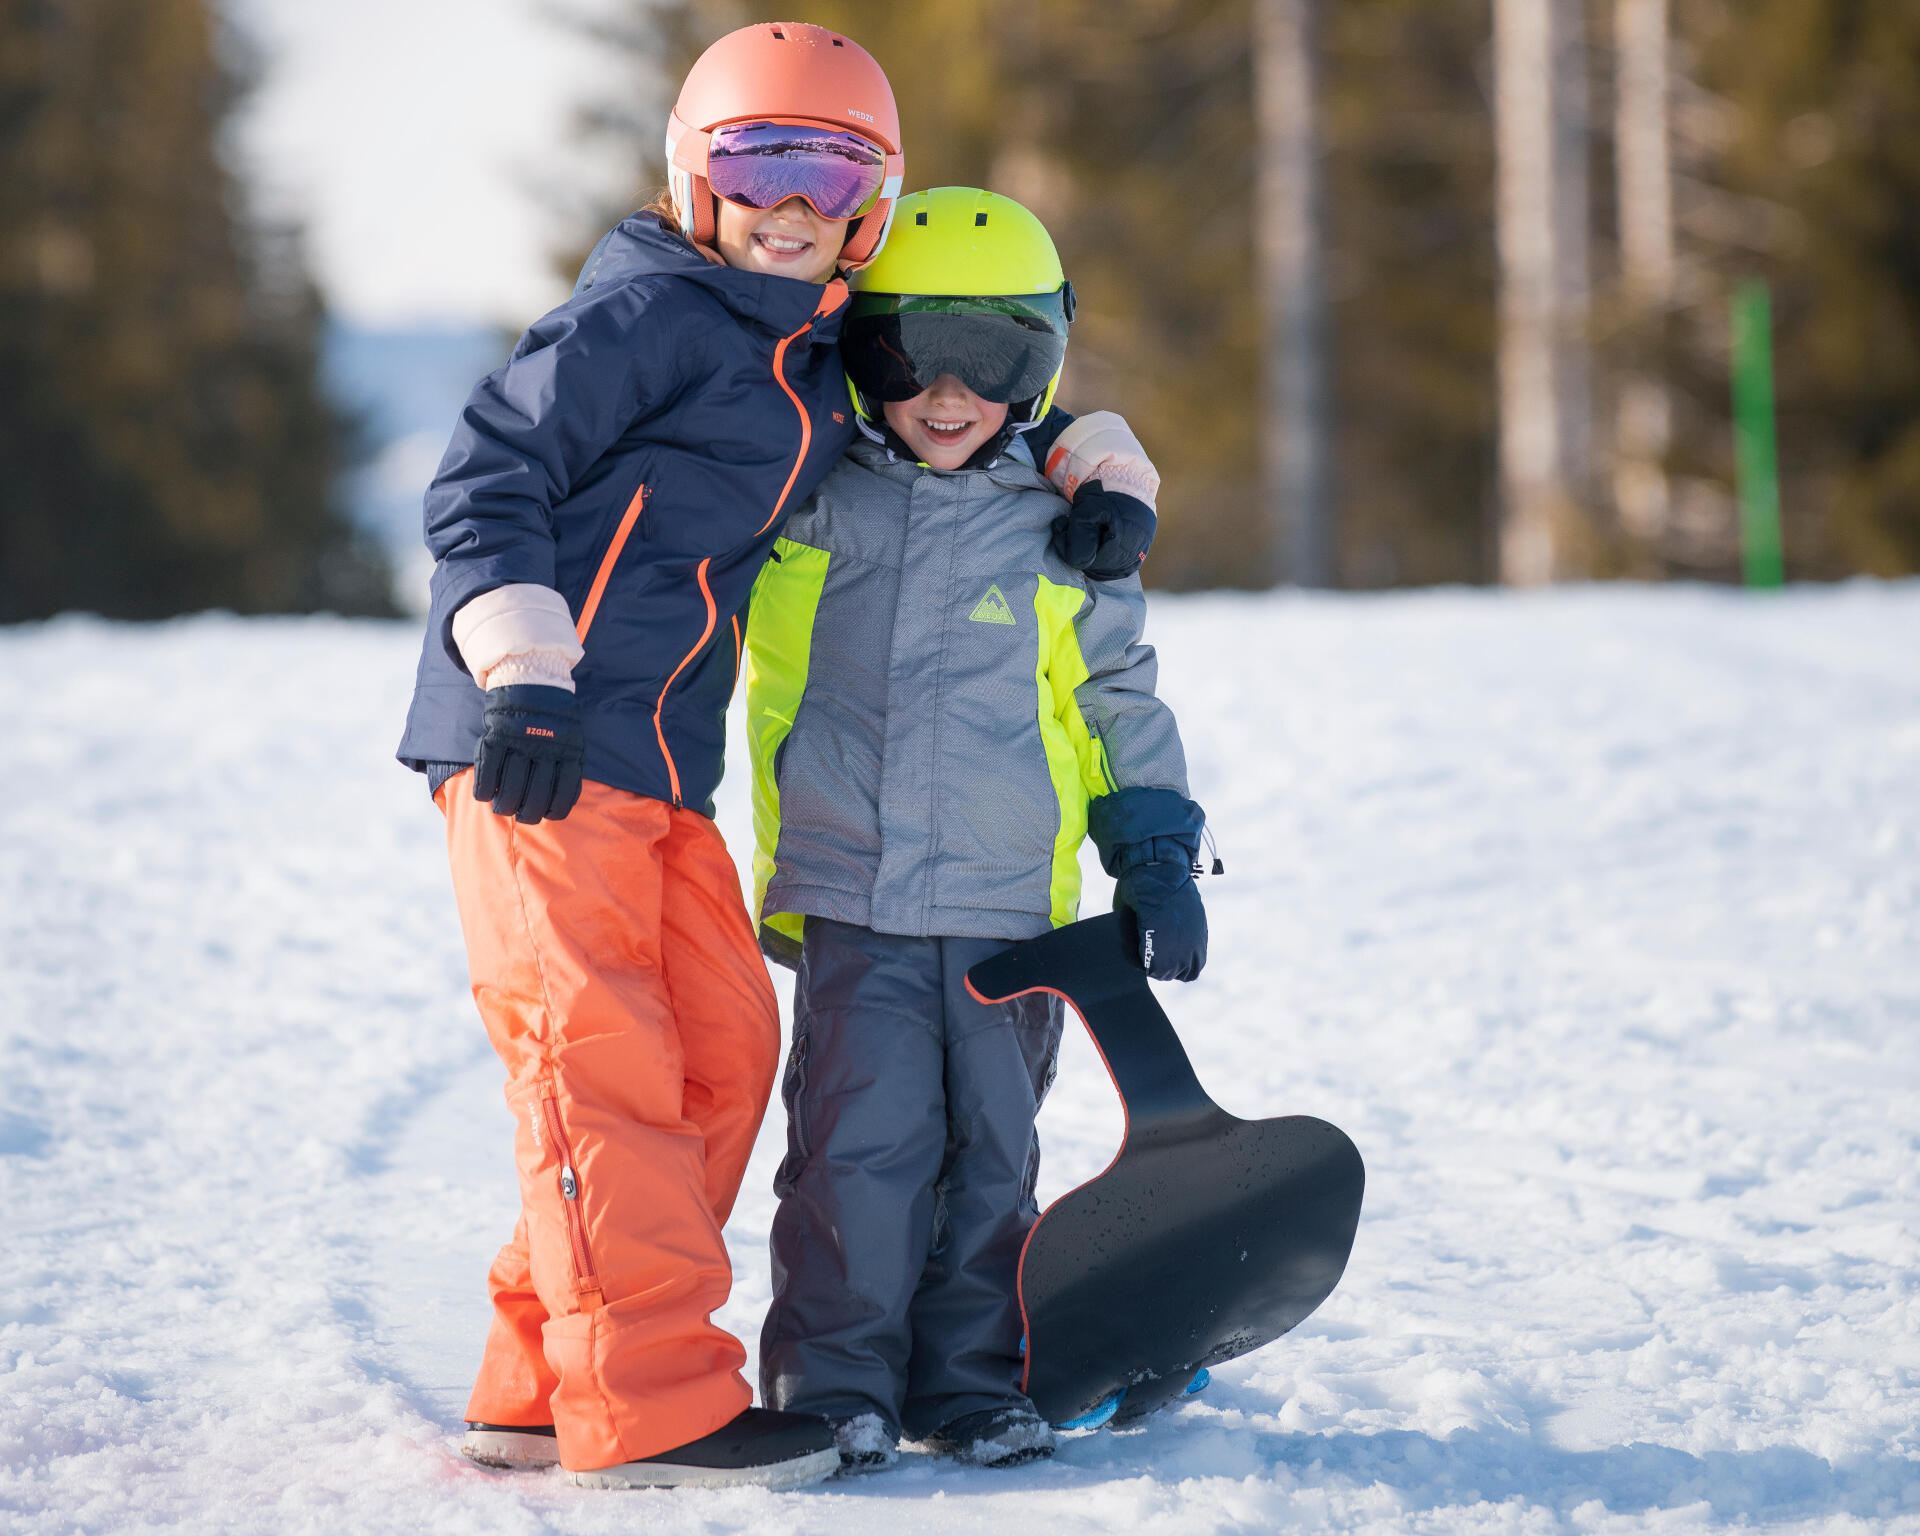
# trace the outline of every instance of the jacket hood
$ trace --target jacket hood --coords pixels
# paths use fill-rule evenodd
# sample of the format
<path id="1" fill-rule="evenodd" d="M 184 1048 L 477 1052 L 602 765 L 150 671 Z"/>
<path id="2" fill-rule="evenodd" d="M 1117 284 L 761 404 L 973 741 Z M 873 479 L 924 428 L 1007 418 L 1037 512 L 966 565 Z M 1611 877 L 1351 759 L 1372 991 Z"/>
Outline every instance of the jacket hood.
<path id="1" fill-rule="evenodd" d="M 693 244 L 663 226 L 652 213 L 634 213 L 602 237 L 584 264 L 572 296 L 645 277 L 674 276 L 699 284 L 739 319 L 787 334 L 798 329 L 817 313 L 825 287 L 792 278 L 739 270 L 707 259 Z M 836 340 L 844 303 L 815 324 L 814 340 L 823 342 Z"/>

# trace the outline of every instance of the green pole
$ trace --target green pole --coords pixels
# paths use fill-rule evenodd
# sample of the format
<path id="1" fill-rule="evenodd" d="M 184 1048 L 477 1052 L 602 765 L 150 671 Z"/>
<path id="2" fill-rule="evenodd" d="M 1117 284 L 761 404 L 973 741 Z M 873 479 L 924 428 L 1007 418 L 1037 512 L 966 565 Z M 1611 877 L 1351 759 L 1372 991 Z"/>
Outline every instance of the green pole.
<path id="1" fill-rule="evenodd" d="M 1732 383 L 1743 575 L 1748 588 L 1779 588 L 1784 579 L 1779 503 L 1769 292 L 1763 280 L 1749 279 L 1738 285 L 1732 299 Z"/>

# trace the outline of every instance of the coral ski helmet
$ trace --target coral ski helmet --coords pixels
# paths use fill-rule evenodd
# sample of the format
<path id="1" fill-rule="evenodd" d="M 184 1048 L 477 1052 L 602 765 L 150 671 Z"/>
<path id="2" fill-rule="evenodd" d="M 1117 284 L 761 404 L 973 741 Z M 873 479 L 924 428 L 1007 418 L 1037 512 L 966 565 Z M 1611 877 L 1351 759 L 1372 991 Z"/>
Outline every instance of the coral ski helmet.
<path id="1" fill-rule="evenodd" d="M 891 87 L 880 65 L 852 40 L 821 27 L 802 23 L 762 23 L 734 30 L 708 47 L 688 73 L 669 119 L 666 142 L 670 189 L 684 235 L 702 245 L 713 245 L 717 223 L 716 196 L 754 208 L 770 207 L 792 195 L 804 196 L 824 218 L 852 220 L 838 263 L 848 272 L 873 259 L 884 243 L 904 173 L 898 116 Z"/>
<path id="2" fill-rule="evenodd" d="M 1039 218 L 1009 198 L 974 188 L 946 187 L 911 194 L 899 202 L 894 229 L 882 254 L 850 280 L 852 299 L 842 332 L 842 352 L 857 412 L 868 423 L 880 416 L 880 403 L 915 398 L 944 374 L 954 374 L 981 398 L 1010 404 L 1007 436 L 1044 418 L 1059 384 L 1075 302 L 1053 242 Z"/>

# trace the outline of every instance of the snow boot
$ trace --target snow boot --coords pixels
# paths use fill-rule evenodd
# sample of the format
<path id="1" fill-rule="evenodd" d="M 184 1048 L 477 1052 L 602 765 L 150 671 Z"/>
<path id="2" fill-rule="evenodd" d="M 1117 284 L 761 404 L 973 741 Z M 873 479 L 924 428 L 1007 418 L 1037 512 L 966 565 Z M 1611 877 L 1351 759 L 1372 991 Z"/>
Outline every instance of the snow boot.
<path id="1" fill-rule="evenodd" d="M 655 1456 L 588 1471 L 569 1472 L 572 1481 L 580 1486 L 612 1489 L 695 1486 L 709 1487 L 750 1485 L 776 1489 L 793 1488 L 825 1479 L 841 1466 L 833 1428 L 825 1418 L 750 1407 L 717 1431 Z"/>
<path id="2" fill-rule="evenodd" d="M 834 1437 L 839 1456 L 839 1472 L 842 1477 L 886 1470 L 899 1461 L 898 1436 L 877 1413 L 865 1413 L 834 1422 Z"/>
<path id="3" fill-rule="evenodd" d="M 928 1445 L 938 1451 L 950 1454 L 963 1463 L 984 1467 L 1009 1467 L 1052 1456 L 1058 1443 L 1052 1430 L 1031 1407 L 1021 1404 L 980 1410 L 960 1416 L 925 1438 Z"/>
<path id="4" fill-rule="evenodd" d="M 554 1426 L 508 1426 L 469 1421 L 460 1448 L 461 1454 L 478 1465 L 497 1470 L 537 1470 L 559 1464 Z"/>

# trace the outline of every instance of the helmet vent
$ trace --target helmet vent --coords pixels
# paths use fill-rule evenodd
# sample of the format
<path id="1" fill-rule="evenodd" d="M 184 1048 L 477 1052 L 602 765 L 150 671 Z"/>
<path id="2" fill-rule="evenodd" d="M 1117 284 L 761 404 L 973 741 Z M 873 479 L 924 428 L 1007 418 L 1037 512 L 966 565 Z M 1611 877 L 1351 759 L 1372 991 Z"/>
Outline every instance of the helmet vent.
<path id="1" fill-rule="evenodd" d="M 988 215 L 985 211 L 976 213 L 974 222 L 976 226 L 982 226 L 986 225 L 988 221 Z"/>
<path id="2" fill-rule="evenodd" d="M 928 216 L 925 211 L 917 212 L 915 221 L 917 226 L 924 227 L 928 224 Z"/>
<path id="3" fill-rule="evenodd" d="M 842 39 L 836 37 L 831 40 L 831 46 L 838 48 L 844 46 L 844 43 Z"/>
<path id="4" fill-rule="evenodd" d="M 775 40 L 786 41 L 785 34 L 776 27 L 772 29 L 772 35 Z"/>

